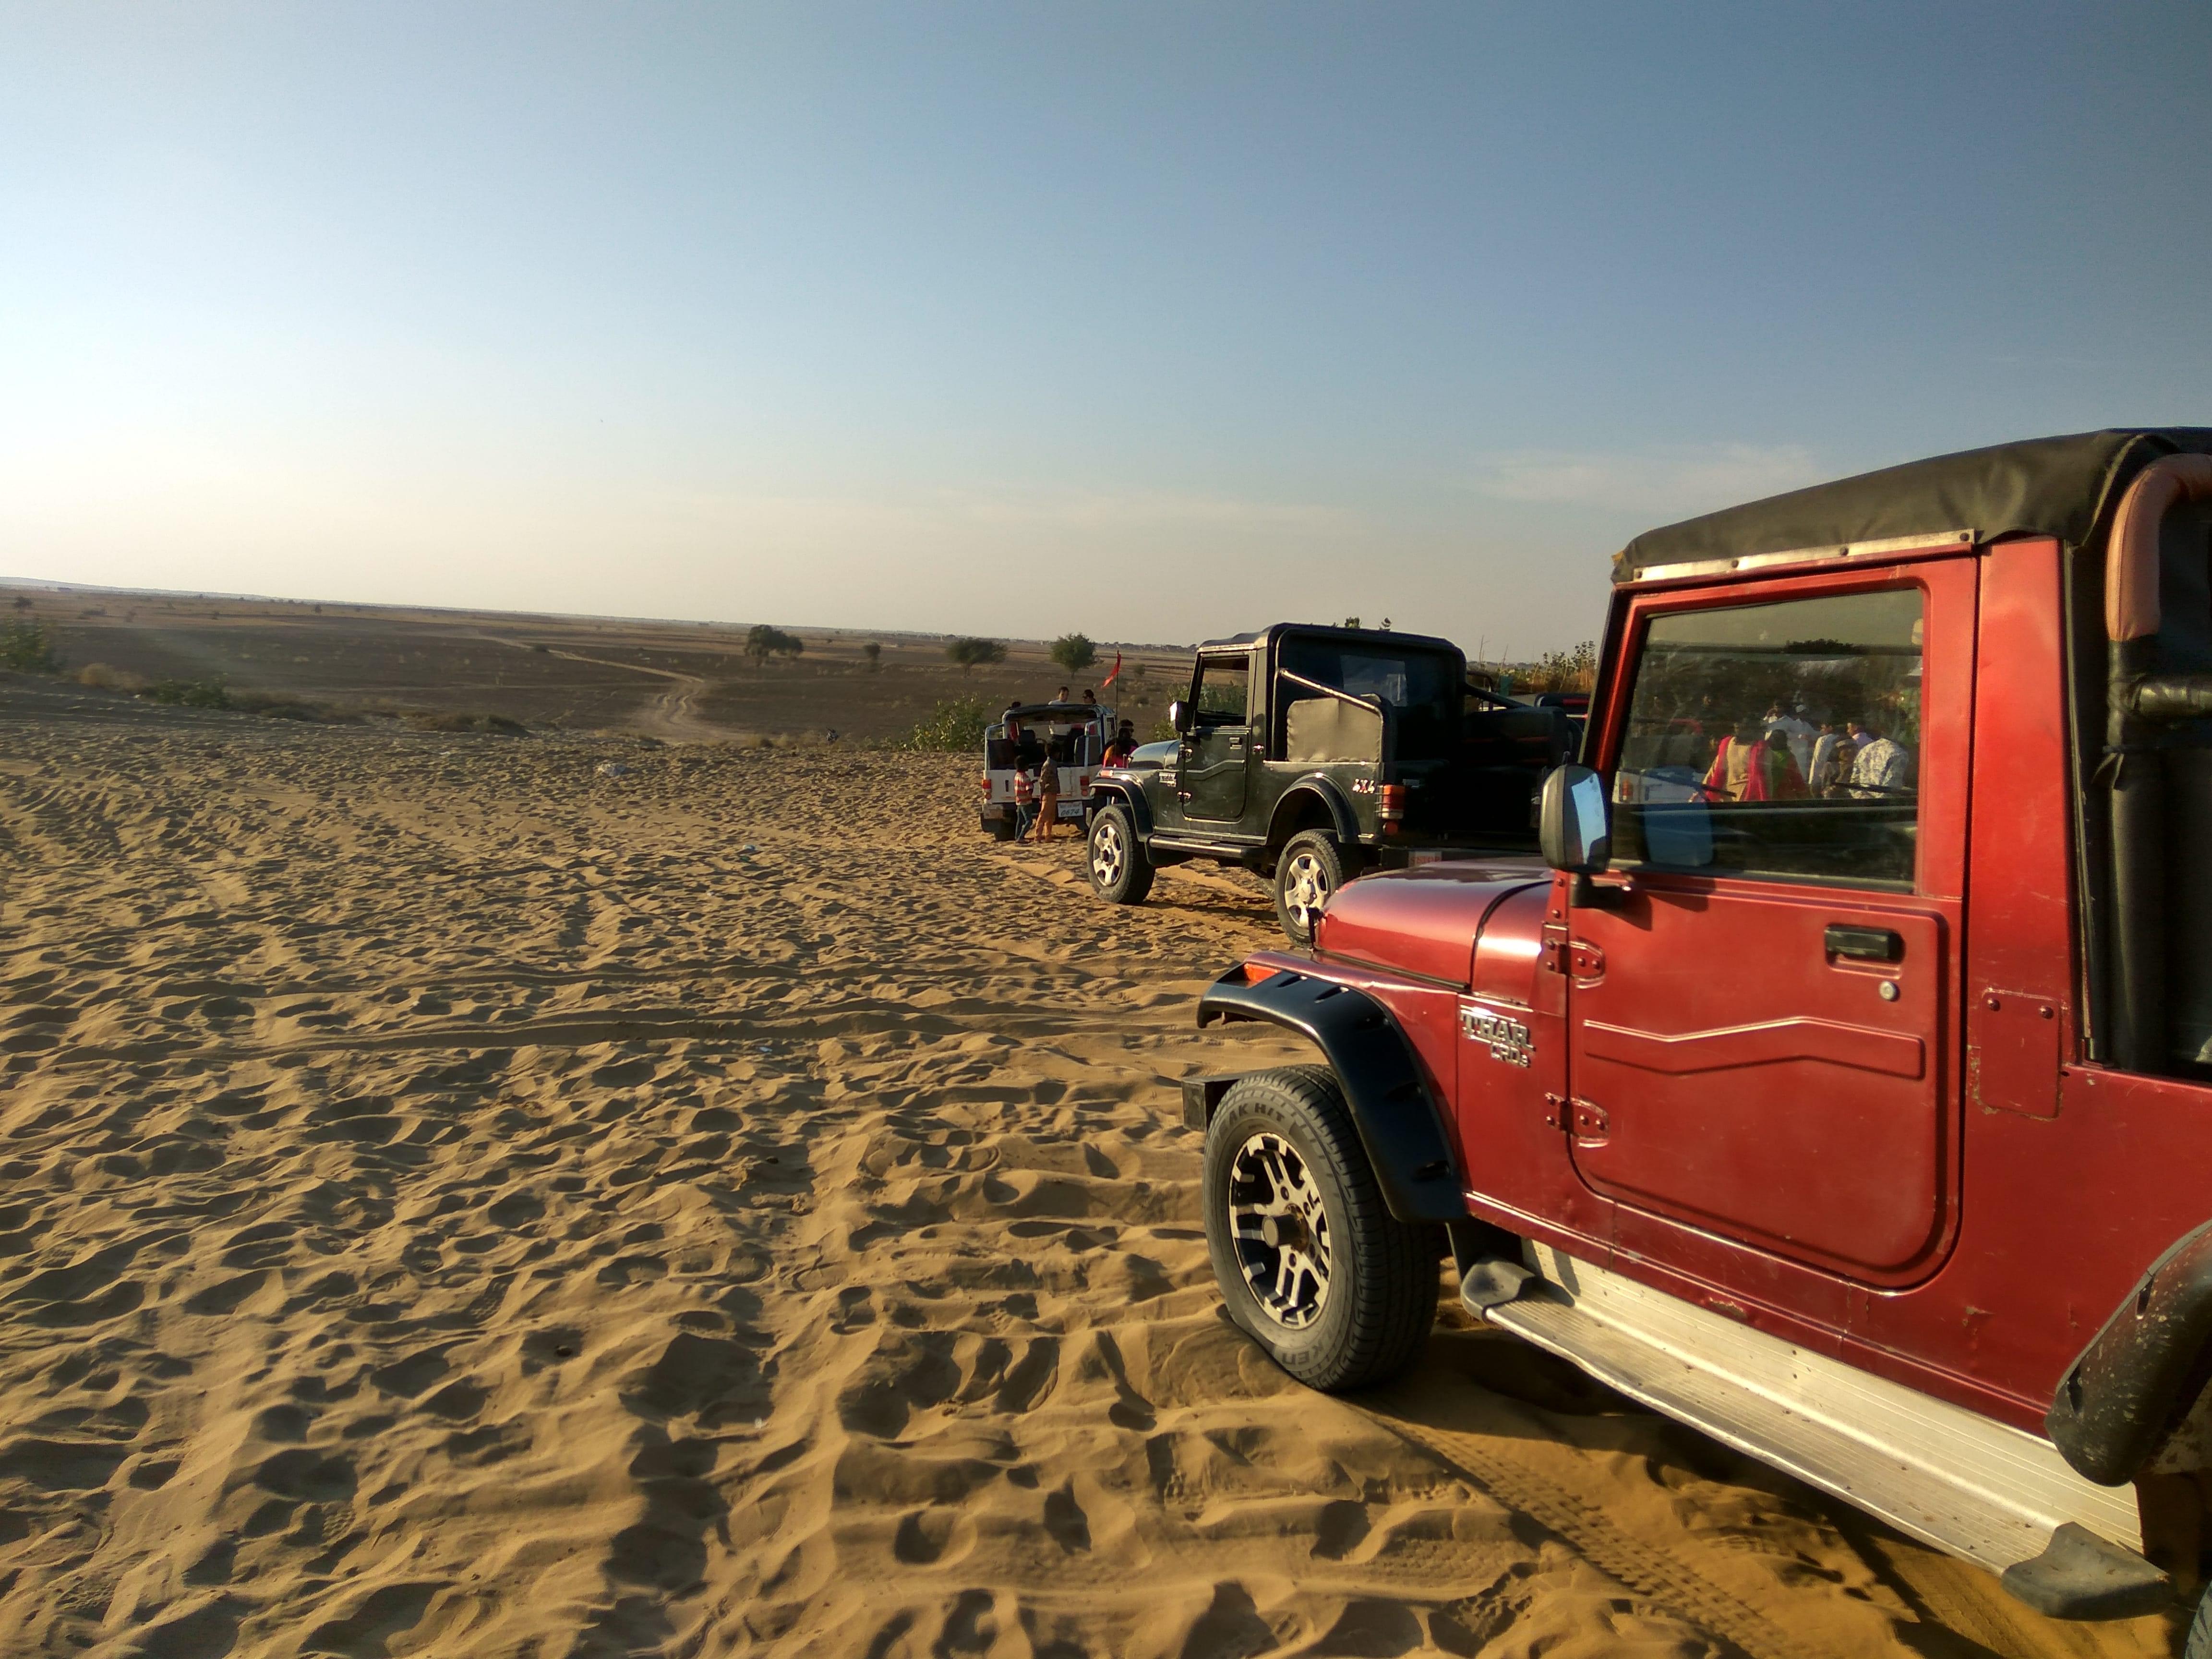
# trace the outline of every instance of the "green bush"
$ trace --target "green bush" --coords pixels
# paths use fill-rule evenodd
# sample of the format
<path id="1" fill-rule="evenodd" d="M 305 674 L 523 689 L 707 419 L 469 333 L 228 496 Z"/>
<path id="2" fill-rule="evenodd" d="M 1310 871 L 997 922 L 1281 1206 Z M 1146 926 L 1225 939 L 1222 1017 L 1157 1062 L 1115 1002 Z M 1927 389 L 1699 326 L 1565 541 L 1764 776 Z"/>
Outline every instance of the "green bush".
<path id="1" fill-rule="evenodd" d="M 949 659 L 968 672 L 976 665 L 1002 663 L 1006 658 L 1006 647 L 1003 643 L 986 638 L 964 637 L 955 640 L 947 648 L 946 653 Z"/>
<path id="2" fill-rule="evenodd" d="M 218 678 L 189 682 L 169 679 L 158 681 L 149 686 L 143 695 L 151 701 L 166 705 L 227 710 L 234 706 L 224 682 Z"/>
<path id="3" fill-rule="evenodd" d="M 939 702 L 930 714 L 895 743 L 894 748 L 915 752 L 971 750 L 980 749 L 986 727 L 991 723 L 991 714 L 983 701 L 975 697 Z"/>
<path id="4" fill-rule="evenodd" d="M 35 620 L 15 619 L 0 623 L 0 668 L 36 673 L 58 673 L 63 666 L 44 624 Z"/>

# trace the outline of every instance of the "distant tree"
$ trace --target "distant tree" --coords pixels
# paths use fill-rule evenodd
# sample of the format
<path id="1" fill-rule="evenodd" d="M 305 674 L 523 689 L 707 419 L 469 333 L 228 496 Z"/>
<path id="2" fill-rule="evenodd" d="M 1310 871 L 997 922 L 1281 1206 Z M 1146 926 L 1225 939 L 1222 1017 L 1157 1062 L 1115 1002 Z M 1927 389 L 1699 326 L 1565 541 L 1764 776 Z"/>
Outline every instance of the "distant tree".
<path id="1" fill-rule="evenodd" d="M 883 647 L 879 642 L 871 641 L 862 646 L 862 653 L 872 672 L 879 669 Z"/>
<path id="2" fill-rule="evenodd" d="M 32 608 L 33 602 L 27 596 L 20 594 L 14 599 L 13 605 L 15 610 L 27 610 Z"/>
<path id="3" fill-rule="evenodd" d="M 764 664 L 771 656 L 784 656 L 795 659 L 803 653 L 805 646 L 799 637 L 768 624 L 755 624 L 748 631 L 744 650 L 746 654 Z"/>
<path id="4" fill-rule="evenodd" d="M 1060 637 L 1050 648 L 1050 659 L 1062 669 L 1073 674 L 1091 665 L 1097 659 L 1097 652 L 1093 641 L 1079 631 Z"/>
<path id="5" fill-rule="evenodd" d="M 976 665 L 1002 663 L 1006 658 L 1006 647 L 1003 643 L 986 638 L 964 637 L 955 640 L 946 649 L 947 657 L 968 672 Z"/>
<path id="6" fill-rule="evenodd" d="M 1359 629 L 1362 625 L 1360 618 L 1355 616 L 1346 618 L 1341 626 L 1349 629 Z"/>

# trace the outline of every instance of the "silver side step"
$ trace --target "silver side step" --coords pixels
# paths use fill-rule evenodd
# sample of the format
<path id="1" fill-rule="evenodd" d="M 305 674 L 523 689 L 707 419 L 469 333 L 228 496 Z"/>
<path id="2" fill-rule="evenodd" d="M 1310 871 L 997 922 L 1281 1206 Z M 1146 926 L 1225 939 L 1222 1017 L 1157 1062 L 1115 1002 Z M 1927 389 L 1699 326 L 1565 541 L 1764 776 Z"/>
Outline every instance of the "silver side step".
<path id="1" fill-rule="evenodd" d="M 1923 1542 L 2008 1576 L 2008 1589 L 2053 1547 L 2053 1535 L 2068 1522 L 2139 1555 L 2142 1543 L 2133 1488 L 2096 1486 L 2072 1469 L 2049 1442 L 1776 1338 L 1544 1246 L 1528 1245 L 1527 1263 L 1543 1283 L 1525 1285 L 1519 1299 L 1486 1304 L 1472 1283 L 1464 1292 L 1472 1312 L 1575 1363 L 1626 1395 L 1869 1511 Z"/>

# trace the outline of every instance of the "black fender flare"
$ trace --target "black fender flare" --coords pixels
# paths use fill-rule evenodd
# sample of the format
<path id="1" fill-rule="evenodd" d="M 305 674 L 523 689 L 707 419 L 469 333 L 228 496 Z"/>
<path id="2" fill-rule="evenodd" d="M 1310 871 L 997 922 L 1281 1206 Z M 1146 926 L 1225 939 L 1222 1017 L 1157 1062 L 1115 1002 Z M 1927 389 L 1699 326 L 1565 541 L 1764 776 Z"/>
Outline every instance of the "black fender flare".
<path id="1" fill-rule="evenodd" d="M 1141 787 L 1117 780 L 1093 779 L 1091 809 L 1092 814 L 1105 805 L 1120 804 L 1128 807 L 1139 835 L 1150 837 L 1154 829 L 1151 812 Z"/>
<path id="2" fill-rule="evenodd" d="M 1324 773 L 1313 773 L 1297 779 L 1283 793 L 1271 815 L 1266 845 L 1270 854 L 1279 852 L 1291 836 L 1283 827 L 1286 819 L 1297 814 L 1304 798 L 1317 798 L 1329 815 L 1334 833 L 1342 843 L 1356 848 L 1360 842 L 1358 818 L 1335 781 Z"/>
<path id="3" fill-rule="evenodd" d="M 2069 1464 L 2094 1482 L 2124 1485 L 2142 1472 L 2195 1403 L 2212 1374 L 2212 1221 L 2186 1234 L 2157 1259 L 2100 1328 L 2063 1376 L 2045 1420 L 2047 1433 Z"/>
<path id="4" fill-rule="evenodd" d="M 1408 1224 L 1463 1221 L 1468 1215 L 1460 1173 L 1439 1103 L 1406 1035 L 1390 1012 L 1371 995 L 1334 981 L 1285 970 L 1249 984 L 1241 966 L 1224 975 L 1201 994 L 1197 1019 L 1201 1028 L 1218 1021 L 1249 1020 L 1273 1023 L 1300 1032 L 1318 1044 L 1341 1087 L 1390 1212 Z M 1235 1077 L 1194 1079 L 1186 1086 L 1186 1117 L 1203 1128 Z"/>

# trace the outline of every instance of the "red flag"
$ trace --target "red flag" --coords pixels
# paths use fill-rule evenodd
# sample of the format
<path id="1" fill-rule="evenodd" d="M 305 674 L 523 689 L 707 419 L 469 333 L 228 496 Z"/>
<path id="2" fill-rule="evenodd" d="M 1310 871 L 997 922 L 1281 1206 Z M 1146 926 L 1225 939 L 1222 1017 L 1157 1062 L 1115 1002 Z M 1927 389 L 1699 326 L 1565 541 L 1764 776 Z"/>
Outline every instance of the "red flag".
<path id="1" fill-rule="evenodd" d="M 1117 650 L 1115 663 L 1112 670 L 1105 678 L 1102 683 L 1102 688 L 1110 688 L 1121 672 L 1121 653 Z"/>

